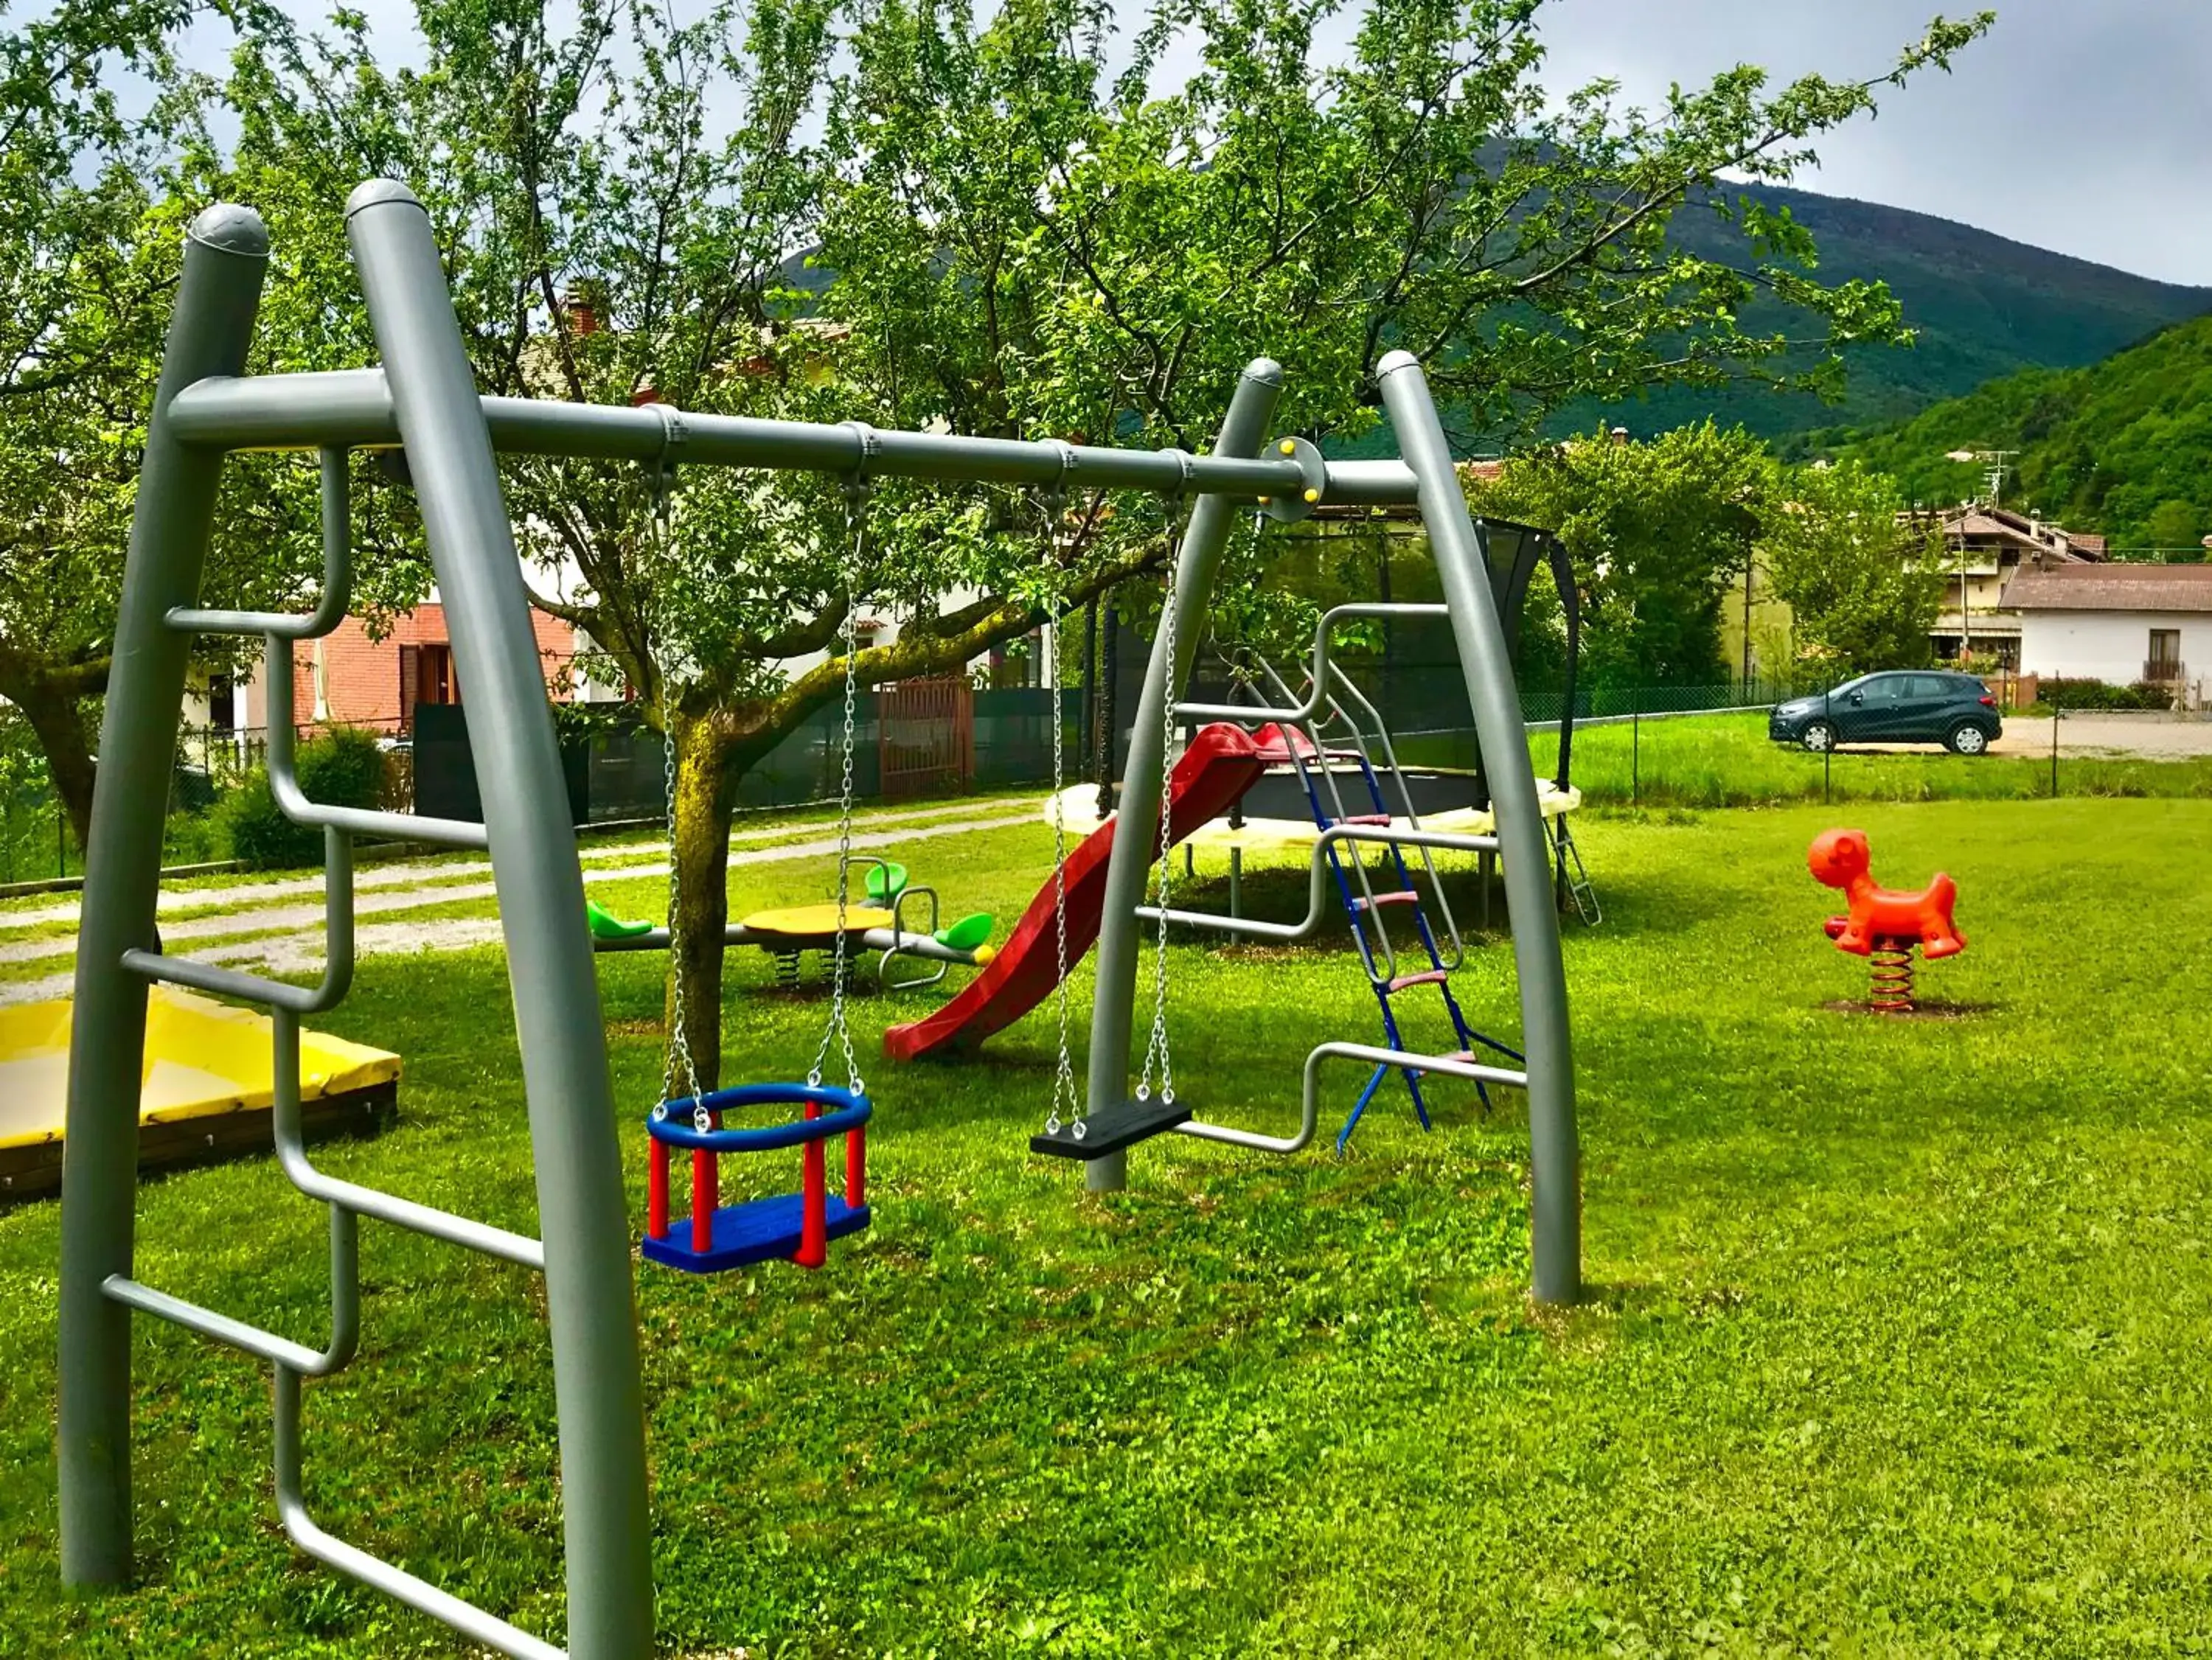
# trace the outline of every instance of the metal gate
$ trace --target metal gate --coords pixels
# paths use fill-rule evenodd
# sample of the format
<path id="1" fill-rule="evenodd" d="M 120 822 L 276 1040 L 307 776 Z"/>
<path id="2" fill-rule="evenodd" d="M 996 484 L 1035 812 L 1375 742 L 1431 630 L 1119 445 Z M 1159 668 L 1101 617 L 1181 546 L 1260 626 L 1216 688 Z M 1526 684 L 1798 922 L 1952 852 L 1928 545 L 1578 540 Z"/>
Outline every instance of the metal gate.
<path id="1" fill-rule="evenodd" d="M 972 692 L 965 675 L 955 674 L 895 682 L 881 688 L 878 694 L 878 756 L 881 797 L 887 801 L 964 791 L 972 787 L 974 777 L 974 724 Z"/>

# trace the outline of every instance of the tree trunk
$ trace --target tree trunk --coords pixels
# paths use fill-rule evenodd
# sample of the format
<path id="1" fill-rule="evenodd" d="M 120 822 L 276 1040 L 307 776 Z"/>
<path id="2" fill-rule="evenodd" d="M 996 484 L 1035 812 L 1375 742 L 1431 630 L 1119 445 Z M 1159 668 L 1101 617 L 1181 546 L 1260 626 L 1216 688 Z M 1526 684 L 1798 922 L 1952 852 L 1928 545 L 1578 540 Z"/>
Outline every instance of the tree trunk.
<path id="1" fill-rule="evenodd" d="M 80 851 L 88 845 L 95 765 L 88 744 L 80 697 L 44 676 L 33 671 L 9 677 L 3 691 L 25 715 L 41 746 L 52 784 L 67 813 Z M 167 779 L 161 783 L 166 792 Z"/>
<path id="2" fill-rule="evenodd" d="M 726 879 L 732 798 L 723 787 L 727 742 L 713 716 L 678 716 L 674 739 L 678 759 L 675 813 L 671 835 L 676 902 L 672 919 L 676 938 L 670 957 L 665 1026 L 672 1052 L 678 1035 L 675 1012 L 678 988 L 686 1013 L 684 1028 L 699 1088 L 718 1087 L 720 1075 L 723 945 L 728 912 Z M 674 1087 L 686 1087 L 679 1071 Z"/>

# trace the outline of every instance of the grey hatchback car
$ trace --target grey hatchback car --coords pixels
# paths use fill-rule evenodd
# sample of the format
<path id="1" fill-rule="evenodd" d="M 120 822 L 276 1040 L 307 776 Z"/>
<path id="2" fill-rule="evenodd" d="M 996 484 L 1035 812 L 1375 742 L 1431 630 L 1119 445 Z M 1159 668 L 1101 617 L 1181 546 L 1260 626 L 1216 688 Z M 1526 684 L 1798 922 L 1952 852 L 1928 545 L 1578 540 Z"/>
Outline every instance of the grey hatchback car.
<path id="1" fill-rule="evenodd" d="M 1848 681 L 1826 694 L 1778 704 L 1770 713 L 1769 738 L 1818 753 L 1850 742 L 1941 742 L 1960 755 L 1980 755 L 2003 730 L 1995 700 L 1981 680 L 1953 671 L 1884 671 Z"/>

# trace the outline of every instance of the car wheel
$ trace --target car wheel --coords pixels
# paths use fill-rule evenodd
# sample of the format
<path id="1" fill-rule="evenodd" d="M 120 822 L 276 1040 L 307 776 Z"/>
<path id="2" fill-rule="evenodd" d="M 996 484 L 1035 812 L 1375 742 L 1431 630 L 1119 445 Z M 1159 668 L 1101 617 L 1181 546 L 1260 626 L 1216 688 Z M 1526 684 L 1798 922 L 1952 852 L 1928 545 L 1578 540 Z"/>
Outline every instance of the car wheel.
<path id="1" fill-rule="evenodd" d="M 1947 740 L 1948 748 L 1955 754 L 1971 756 L 1986 754 L 1989 742 L 1988 736 L 1982 729 L 1970 723 L 1962 723 L 1952 730 Z"/>
<path id="2" fill-rule="evenodd" d="M 1836 732 L 1834 727 L 1826 720 L 1815 720 L 1808 724 L 1800 735 L 1800 742 L 1806 750 L 1817 754 L 1830 751 L 1836 746 Z"/>

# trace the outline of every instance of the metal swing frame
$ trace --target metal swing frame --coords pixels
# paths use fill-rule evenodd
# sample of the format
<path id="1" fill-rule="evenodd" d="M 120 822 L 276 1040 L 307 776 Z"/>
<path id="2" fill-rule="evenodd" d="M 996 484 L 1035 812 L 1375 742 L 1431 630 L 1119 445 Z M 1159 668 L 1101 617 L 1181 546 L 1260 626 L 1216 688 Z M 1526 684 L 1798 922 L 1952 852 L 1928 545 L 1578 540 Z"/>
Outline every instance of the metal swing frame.
<path id="1" fill-rule="evenodd" d="M 632 1237 L 582 881 L 520 563 L 497 471 L 499 451 L 660 463 L 669 453 L 671 411 L 480 397 L 474 383 L 428 215 L 403 185 L 371 180 L 352 194 L 344 222 L 382 367 L 345 373 L 245 376 L 270 251 L 266 227 L 249 208 L 213 206 L 192 221 L 147 437 L 118 621 L 79 934 L 61 1221 L 59 1474 L 62 1574 L 70 1584 L 122 1584 L 133 1571 L 131 1311 L 155 1314 L 256 1356 L 272 1366 L 277 1511 L 299 1549 L 501 1653 L 544 1660 L 564 1650 L 322 1530 L 307 1513 L 301 1466 L 302 1379 L 333 1374 L 353 1357 L 361 1320 L 356 1235 L 362 1215 L 543 1272 L 552 1354 L 563 1501 L 568 1652 L 586 1660 L 641 1660 L 654 1650 L 644 1412 L 631 1271 Z M 326 832 L 329 967 L 310 989 L 165 955 L 155 928 L 165 803 L 193 633 L 266 636 L 272 691 L 289 679 L 292 641 L 330 632 L 345 611 L 347 451 L 404 447 L 475 727 L 483 825 L 316 805 L 291 774 L 288 706 L 275 704 L 270 772 L 285 811 Z M 1138 917 L 1159 791 L 1164 700 L 1182 680 L 1234 511 L 1252 500 L 1419 504 L 1431 528 L 1486 748 L 1526 755 L 1497 618 L 1433 405 L 1409 357 L 1384 362 L 1382 382 L 1407 460 L 1324 464 L 1308 445 L 1260 456 L 1282 371 L 1264 359 L 1246 369 L 1210 457 L 683 415 L 683 463 L 1188 493 L 1197 500 L 1176 573 L 1177 658 L 1148 674 L 1111 874 L 1090 1064 L 1091 1100 L 1126 1092 Z M 489 850 L 505 942 L 538 1193 L 538 1239 L 317 1172 L 296 1142 L 296 1021 L 339 1002 L 351 976 L 350 839 L 366 834 Z M 149 982 L 159 978 L 262 1004 L 273 1011 L 278 1161 L 287 1178 L 330 1213 L 331 1341 L 318 1350 L 144 1286 L 133 1278 L 138 1101 Z M 1531 775 L 1513 765 L 1496 780 L 1530 1064 L 1537 1295 L 1564 1302 L 1578 1290 L 1574 1118 L 1565 984 Z M 328 582 L 312 616 L 198 609 L 202 569 L 226 455 L 258 448 L 321 452 Z"/>
<path id="2" fill-rule="evenodd" d="M 1496 830 L 1490 837 L 1446 836 L 1419 830 L 1337 824 L 1322 832 L 1311 852 L 1309 914 L 1297 924 L 1275 924 L 1171 909 L 1168 921 L 1253 937 L 1302 940 L 1323 924 L 1326 874 L 1334 843 L 1346 841 L 1492 853 L 1501 857 L 1522 1007 L 1523 1064 L 1517 1070 L 1490 1066 L 1464 1056 L 1430 1056 L 1350 1044 L 1323 1044 L 1307 1057 L 1300 1131 L 1282 1139 L 1194 1119 L 1174 1126 L 1176 1133 L 1272 1152 L 1294 1152 L 1310 1142 L 1316 1123 L 1318 1064 L 1332 1056 L 1356 1057 L 1370 1064 L 1526 1088 L 1531 1134 L 1533 1291 L 1540 1302 L 1571 1303 L 1580 1293 L 1580 1177 L 1567 997 L 1548 845 L 1504 631 L 1480 530 L 1469 512 L 1437 408 L 1417 359 L 1399 350 L 1377 365 L 1382 398 L 1402 449 L 1403 463 L 1328 463 L 1301 440 L 1282 439 L 1271 448 L 1301 468 L 1300 487 L 1261 495 L 1272 517 L 1297 520 L 1325 501 L 1373 502 L 1363 487 L 1387 473 L 1419 509 L 1437 563 L 1482 754 L 1498 761 L 1489 775 Z M 1143 900 L 1161 801 L 1160 768 L 1169 716 L 1244 720 L 1291 715 L 1303 725 L 1318 714 L 1328 685 L 1317 673 L 1307 706 L 1291 712 L 1187 702 L 1183 697 L 1237 503 L 1224 494 L 1201 495 L 1180 552 L 1171 599 L 1176 625 L 1158 632 L 1133 728 L 1104 896 L 1088 1070 L 1088 1099 L 1094 1106 L 1127 1100 L 1140 924 L 1162 916 Z M 1280 370 L 1267 363 L 1248 369 L 1231 403 L 1217 450 L 1242 454 L 1260 445 L 1280 392 Z M 1127 1184 L 1126 1150 L 1090 1162 L 1085 1182 L 1097 1191 Z"/>

